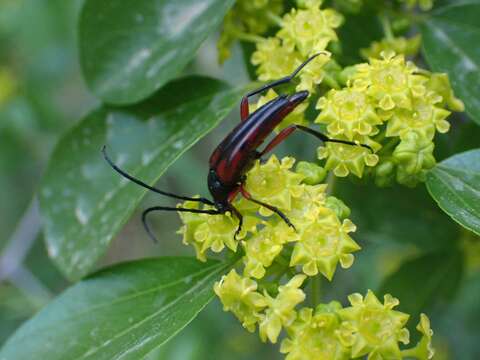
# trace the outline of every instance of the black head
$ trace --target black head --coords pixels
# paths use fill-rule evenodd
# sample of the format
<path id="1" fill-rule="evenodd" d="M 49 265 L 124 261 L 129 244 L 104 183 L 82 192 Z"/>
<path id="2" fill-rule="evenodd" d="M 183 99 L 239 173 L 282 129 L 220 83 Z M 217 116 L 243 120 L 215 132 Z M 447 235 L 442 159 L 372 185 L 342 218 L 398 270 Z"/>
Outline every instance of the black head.
<path id="1" fill-rule="evenodd" d="M 225 207 L 225 204 L 228 204 L 228 198 L 232 190 L 237 186 L 230 186 L 225 184 L 221 182 L 215 170 L 211 168 L 208 175 L 208 187 L 211 194 L 213 198 L 216 208 L 221 212 L 221 208 Z"/>

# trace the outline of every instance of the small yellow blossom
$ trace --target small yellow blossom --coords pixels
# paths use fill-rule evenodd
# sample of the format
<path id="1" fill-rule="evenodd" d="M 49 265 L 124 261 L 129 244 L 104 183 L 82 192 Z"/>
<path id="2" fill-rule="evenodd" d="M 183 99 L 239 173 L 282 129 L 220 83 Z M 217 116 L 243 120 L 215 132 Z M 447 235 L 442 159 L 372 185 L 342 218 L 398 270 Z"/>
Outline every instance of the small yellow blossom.
<path id="1" fill-rule="evenodd" d="M 304 175 L 303 183 L 310 185 L 316 185 L 320 183 L 325 179 L 327 175 L 327 171 L 322 167 L 316 164 L 309 162 L 305 161 L 301 161 L 297 163 L 295 171 L 300 174 Z"/>
<path id="2" fill-rule="evenodd" d="M 287 327 L 292 324 L 296 317 L 296 312 L 294 308 L 305 299 L 305 293 L 299 288 L 307 277 L 303 275 L 296 275 L 286 284 L 278 288 L 278 295 L 274 298 L 267 294 L 264 295 L 267 303 L 267 309 L 266 309 L 259 326 L 259 331 L 262 341 L 268 340 L 275 344 L 283 327 Z"/>
<path id="3" fill-rule="evenodd" d="M 325 75 L 325 70 L 324 68 L 330 60 L 330 53 L 326 52 L 322 52 L 305 67 L 299 75 L 300 81 L 296 88 L 297 91 L 307 90 L 311 93 L 314 93 L 316 89 L 316 86 L 320 84 L 323 80 Z"/>
<path id="4" fill-rule="evenodd" d="M 324 146 L 318 148 L 317 155 L 319 159 L 327 159 L 324 169 L 333 170 L 334 174 L 339 177 L 346 177 L 351 173 L 361 178 L 363 174 L 365 166 L 373 167 L 377 164 L 379 159 L 376 154 L 372 154 L 370 150 L 364 147 L 329 142 Z M 363 138 L 362 140 L 358 140 L 358 142 L 372 147 L 372 148 L 380 146 L 367 138 Z"/>
<path id="5" fill-rule="evenodd" d="M 261 294 L 257 292 L 257 282 L 248 278 L 239 276 L 235 270 L 231 270 L 227 275 L 224 275 L 220 281 L 215 283 L 214 288 L 215 293 L 220 299 L 223 305 L 224 311 L 231 311 L 242 323 L 245 328 L 251 332 L 255 331 L 255 325 L 261 318 L 260 313 L 267 305 L 266 298 Z"/>
<path id="6" fill-rule="evenodd" d="M 357 136 L 370 136 L 378 133 L 377 125 L 382 124 L 381 120 L 375 111 L 374 105 L 365 93 L 351 88 L 345 88 L 341 90 L 332 90 L 324 97 L 320 98 L 317 104 L 317 109 L 322 109 L 315 122 L 327 124 L 327 131 L 334 137 L 342 136 L 351 141 Z"/>
<path id="7" fill-rule="evenodd" d="M 265 273 L 265 268 L 269 267 L 282 250 L 285 243 L 293 241 L 296 237 L 295 231 L 281 220 L 277 224 L 266 223 L 264 228 L 263 228 L 251 238 L 244 242 L 245 255 L 244 260 L 245 265 L 244 274 L 247 276 L 259 279 L 264 277 Z"/>
<path id="8" fill-rule="evenodd" d="M 292 50 L 296 47 L 304 58 L 325 50 L 329 42 L 339 40 L 334 29 L 340 26 L 343 21 L 343 17 L 333 9 L 320 10 L 320 2 L 306 2 L 307 9 L 292 9 L 290 13 L 286 14 L 283 19 L 283 25 L 277 36 L 282 39 L 286 47 Z"/>
<path id="9" fill-rule="evenodd" d="M 258 77 L 260 81 L 276 80 L 292 73 L 302 62 L 302 58 L 299 53 L 283 45 L 279 38 L 271 37 L 257 43 L 257 49 L 252 55 L 251 60 L 252 64 L 258 66 L 257 71 Z"/>
<path id="10" fill-rule="evenodd" d="M 353 87 L 357 90 L 365 93 L 375 100 L 377 106 L 382 110 L 387 112 L 399 107 L 404 108 L 411 109 L 411 97 L 423 97 L 426 91 L 425 85 L 427 78 L 417 74 L 417 68 L 412 62 L 405 62 L 404 55 L 396 55 L 392 52 L 381 52 L 382 59 L 370 59 L 370 64 L 361 64 L 356 66 L 356 71 L 352 77 L 353 83 Z"/>
<path id="11" fill-rule="evenodd" d="M 448 132 L 450 125 L 446 118 L 450 115 L 450 111 L 444 109 L 436 105 L 443 99 L 434 92 L 429 92 L 422 98 L 416 98 L 412 100 L 412 109 L 399 109 L 394 112 L 391 119 L 388 123 L 386 131 L 386 136 L 390 137 L 395 136 L 402 136 L 409 132 L 414 131 L 421 134 L 428 139 L 433 140 L 436 131 L 443 133 Z"/>
<path id="12" fill-rule="evenodd" d="M 406 344 L 409 342 L 409 331 L 404 327 L 410 316 L 392 309 L 400 303 L 397 299 L 389 295 L 385 295 L 383 305 L 378 299 L 373 292 L 369 291 L 364 299 L 359 293 L 348 296 L 351 306 L 337 311 L 343 323 L 338 333 L 343 345 L 351 347 L 351 357 L 356 358 L 369 354 L 368 359 L 401 359 L 401 354 L 398 342 Z"/>
<path id="13" fill-rule="evenodd" d="M 292 198 L 291 209 L 287 214 L 299 229 L 316 221 L 320 217 L 325 205 L 326 197 L 325 191 L 326 189 L 326 184 L 310 185 L 302 184 L 300 188 L 301 190 L 296 197 Z"/>
<path id="14" fill-rule="evenodd" d="M 325 205 L 328 209 L 329 208 L 334 211 L 338 218 L 341 219 L 345 219 L 350 216 L 351 211 L 350 210 L 345 204 L 343 201 L 333 196 L 329 196 L 326 200 Z"/>
<path id="15" fill-rule="evenodd" d="M 401 351 L 404 358 L 414 358 L 420 360 L 428 360 L 432 359 L 435 353 L 431 343 L 432 341 L 433 332 L 430 326 L 430 321 L 425 314 L 420 314 L 420 321 L 416 328 L 422 335 L 422 337 L 416 346 L 413 348 Z"/>
<path id="16" fill-rule="evenodd" d="M 325 305 L 319 305 L 314 312 L 312 308 L 304 308 L 299 311 L 297 319 L 288 329 L 289 337 L 282 342 L 280 352 L 288 354 L 285 360 L 346 360 L 350 359 L 349 349 L 340 342 L 336 333 L 340 326 L 340 321 L 336 312 L 341 309 L 341 305 L 337 302 L 332 302 Z"/>
<path id="17" fill-rule="evenodd" d="M 347 234 L 355 230 L 355 226 L 350 220 L 346 219 L 341 223 L 333 210 L 325 207 L 319 219 L 306 227 L 302 227 L 299 241 L 295 243 L 290 263 L 291 266 L 302 265 L 302 271 L 309 276 L 316 276 L 319 272 L 329 280 L 333 278 L 337 265 L 340 261 L 341 267 L 348 268 L 353 264 L 354 259 L 353 252 L 360 250 L 359 245 Z"/>
<path id="18" fill-rule="evenodd" d="M 429 73 L 427 85 L 427 88 L 441 96 L 441 100 L 438 106 L 447 107 L 452 111 L 463 112 L 465 109 L 464 103 L 459 99 L 455 97 L 454 93 L 452 88 L 447 74 L 443 73 Z"/>
<path id="19" fill-rule="evenodd" d="M 187 245 L 190 244 L 194 246 L 198 259 L 202 261 L 206 261 L 206 252 L 210 249 L 214 252 L 221 252 L 225 246 L 234 251 L 237 249 L 238 243 L 234 236 L 238 226 L 238 220 L 228 212 L 222 215 L 194 214 L 196 213 L 178 212 L 184 224 L 177 233 L 183 234 L 183 243 Z M 244 227 L 236 239 L 241 239 L 245 237 L 248 230 L 253 231 L 255 227 L 256 222 L 255 218 L 246 215 Z M 198 202 L 188 201 L 182 204 L 182 207 L 193 209 L 199 209 Z"/>
<path id="20" fill-rule="evenodd" d="M 290 170 L 294 165 L 295 159 L 290 157 L 285 157 L 280 162 L 275 155 L 273 155 L 262 165 L 260 161 L 256 161 L 252 169 L 248 172 L 245 184 L 246 188 L 253 198 L 260 200 L 263 202 L 276 207 L 283 211 L 287 211 L 291 209 L 292 196 L 300 196 L 302 189 L 301 182 L 303 179 L 303 175 L 294 172 Z M 271 211 L 265 208 L 261 207 L 259 211 L 262 215 L 267 216 L 272 215 Z"/>

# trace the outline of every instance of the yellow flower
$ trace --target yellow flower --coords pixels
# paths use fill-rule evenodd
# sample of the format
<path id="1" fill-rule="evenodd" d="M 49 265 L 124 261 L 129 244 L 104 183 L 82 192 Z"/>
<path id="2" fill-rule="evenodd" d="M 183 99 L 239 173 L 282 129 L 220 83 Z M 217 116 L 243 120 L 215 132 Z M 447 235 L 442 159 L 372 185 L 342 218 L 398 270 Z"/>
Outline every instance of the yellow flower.
<path id="1" fill-rule="evenodd" d="M 397 109 L 393 114 L 391 120 L 389 120 L 386 131 L 386 136 L 390 137 L 395 136 L 402 136 L 409 132 L 414 131 L 421 134 L 428 139 L 433 140 L 436 130 L 441 133 L 448 132 L 450 125 L 446 118 L 450 115 L 449 111 L 436 105 L 443 99 L 438 95 L 430 91 L 422 98 L 416 98 L 412 100 L 412 109 Z"/>
<path id="2" fill-rule="evenodd" d="M 209 248 L 214 252 L 221 252 L 225 246 L 234 251 L 237 249 L 238 243 L 234 236 L 238 226 L 238 220 L 229 213 L 218 215 L 198 214 L 183 212 L 179 212 L 179 216 L 184 224 L 177 233 L 183 234 L 183 243 L 187 245 L 191 244 L 195 248 L 198 260 L 206 261 L 206 253 Z M 246 216 L 244 225 L 237 239 L 241 239 L 246 236 L 247 230 L 254 231 L 256 222 L 256 219 L 250 216 Z M 197 202 L 188 201 L 182 204 L 182 207 L 198 210 L 199 206 Z"/>
<path id="3" fill-rule="evenodd" d="M 301 181 L 303 180 L 303 175 L 294 172 L 290 170 L 294 164 L 295 159 L 290 157 L 285 157 L 280 162 L 274 154 L 262 165 L 260 161 L 256 161 L 254 166 L 247 174 L 245 183 L 245 187 L 252 197 L 270 205 L 274 206 L 284 211 L 291 210 L 292 196 L 298 196 L 302 191 Z M 272 215 L 271 211 L 265 208 L 261 207 L 259 211 L 262 215 L 267 216 Z"/>
<path id="4" fill-rule="evenodd" d="M 317 155 L 319 159 L 327 159 L 324 169 L 333 170 L 334 174 L 339 177 L 345 177 L 352 173 L 361 179 L 365 166 L 373 167 L 377 164 L 379 159 L 376 154 L 372 154 L 369 149 L 359 146 L 355 146 L 343 144 L 327 142 L 325 146 L 318 148 Z M 374 148 L 380 148 L 379 144 L 375 143 L 367 138 L 359 138 L 357 142 L 368 145 Z"/>
<path id="5" fill-rule="evenodd" d="M 285 360 L 346 360 L 350 359 L 348 348 L 342 345 L 336 334 L 340 325 L 339 317 L 336 313 L 342 306 L 337 302 L 331 302 L 330 304 L 324 305 L 319 305 L 314 312 L 312 308 L 304 308 L 299 311 L 297 319 L 288 329 L 289 337 L 282 342 L 280 352 L 288 354 Z"/>
<path id="6" fill-rule="evenodd" d="M 364 299 L 359 293 L 349 295 L 350 307 L 338 310 L 342 323 L 341 327 L 338 333 L 340 340 L 344 346 L 351 347 L 351 357 L 354 358 L 363 356 L 369 354 L 368 359 L 402 359 L 398 343 L 401 342 L 405 344 L 409 343 L 409 331 L 404 327 L 409 317 L 409 315 L 393 310 L 400 302 L 390 295 L 385 295 L 383 305 L 378 299 L 373 292 L 369 291 Z"/>
<path id="7" fill-rule="evenodd" d="M 320 1 L 314 2 L 307 2 L 307 9 L 293 9 L 283 17 L 283 22 L 281 30 L 276 35 L 283 40 L 286 47 L 292 50 L 296 47 L 304 58 L 324 50 L 330 42 L 339 40 L 334 29 L 340 26 L 343 21 L 343 17 L 333 9 L 320 10 Z"/>
<path id="8" fill-rule="evenodd" d="M 351 88 L 345 88 L 341 90 L 332 90 L 324 97 L 320 98 L 317 104 L 317 109 L 322 109 L 315 122 L 327 124 L 327 132 L 334 137 L 344 137 L 349 140 L 353 140 L 357 136 L 370 136 L 378 133 L 377 125 L 381 125 L 382 121 L 375 112 L 374 105 L 365 93 Z"/>
<path id="9" fill-rule="evenodd" d="M 317 221 L 319 217 L 323 215 L 326 199 L 325 191 L 327 186 L 326 184 L 312 185 L 314 186 L 302 184 L 300 193 L 296 197 L 292 198 L 291 209 L 287 214 L 289 218 L 293 221 L 299 231 L 304 227 L 312 223 Z"/>
<path id="10" fill-rule="evenodd" d="M 355 230 L 355 225 L 348 219 L 344 220 L 342 225 L 337 217 L 334 211 L 328 208 L 323 208 L 323 213 L 319 219 L 306 227 L 302 227 L 299 241 L 295 243 L 295 246 L 291 257 L 290 266 L 302 265 L 302 271 L 309 276 L 316 276 L 319 272 L 329 280 L 333 278 L 338 262 L 345 268 L 350 267 L 353 263 L 354 259 L 353 252 L 360 250 L 360 246 L 347 234 Z"/>
<path id="11" fill-rule="evenodd" d="M 228 275 L 224 275 L 220 281 L 215 283 L 214 290 L 216 294 L 220 299 L 223 305 L 224 311 L 231 311 L 242 323 L 245 328 L 251 332 L 255 331 L 255 325 L 261 318 L 260 313 L 267 305 L 265 297 L 261 294 L 257 292 L 257 282 L 248 278 L 239 276 L 235 270 L 231 270 Z"/>
<path id="12" fill-rule="evenodd" d="M 411 109 L 411 97 L 423 97 L 426 91 L 425 85 L 426 78 L 416 74 L 417 70 L 416 66 L 410 62 L 406 63 L 403 55 L 395 56 L 394 52 L 381 52 L 382 59 L 370 58 L 370 64 L 361 64 L 356 66 L 356 72 L 352 75 L 353 87 L 360 92 L 364 92 L 376 101 L 376 105 L 382 110 L 387 112 L 399 107 L 404 108 Z"/>
<path id="13" fill-rule="evenodd" d="M 350 210 L 345 204 L 343 201 L 335 197 L 331 196 L 330 196 L 326 199 L 325 206 L 327 207 L 334 211 L 338 218 L 340 219 L 344 219 L 350 216 L 351 211 Z"/>
<path id="14" fill-rule="evenodd" d="M 275 80 L 290 74 L 302 63 L 302 59 L 299 53 L 290 48 L 285 47 L 278 38 L 268 38 L 257 43 L 257 49 L 252 55 L 251 60 L 252 64 L 258 66 L 257 72 L 259 80 L 264 81 L 271 80 Z"/>
<path id="15" fill-rule="evenodd" d="M 422 338 L 414 348 L 402 351 L 402 357 L 409 358 L 413 357 L 419 360 L 428 360 L 432 359 L 435 353 L 431 343 L 432 341 L 433 332 L 430 326 L 430 321 L 425 314 L 420 314 L 420 321 L 416 328 L 422 335 Z"/>
<path id="16" fill-rule="evenodd" d="M 270 341 L 275 344 L 283 327 L 287 327 L 292 324 L 296 317 L 296 312 L 294 308 L 305 299 L 305 294 L 300 288 L 306 277 L 303 275 L 296 275 L 286 284 L 278 288 L 278 295 L 274 298 L 267 294 L 265 294 L 265 298 L 268 305 L 267 309 L 266 309 L 259 326 L 259 331 L 262 341 L 270 340 Z"/>
<path id="17" fill-rule="evenodd" d="M 269 267 L 282 250 L 284 244 L 295 239 L 296 235 L 294 230 L 282 221 L 280 221 L 275 224 L 268 222 L 265 225 L 260 231 L 251 238 L 243 242 L 245 253 L 244 261 L 245 265 L 244 274 L 247 276 L 259 279 L 264 277 L 265 273 L 265 268 Z"/>
<path id="18" fill-rule="evenodd" d="M 310 185 L 316 185 L 322 182 L 326 178 L 327 174 L 326 170 L 322 167 L 310 162 L 305 161 L 301 161 L 297 163 L 295 171 L 300 174 L 304 175 L 303 183 Z"/>
<path id="19" fill-rule="evenodd" d="M 297 91 L 307 90 L 311 93 L 314 93 L 316 89 L 316 86 L 320 84 L 323 80 L 325 75 L 325 70 L 324 68 L 330 60 L 330 53 L 326 52 L 322 52 L 305 67 L 299 75 L 300 81 L 296 88 Z"/>
<path id="20" fill-rule="evenodd" d="M 441 96 L 441 101 L 437 106 L 448 107 L 451 111 L 463 112 L 465 109 L 464 103 L 459 99 L 455 97 L 453 90 L 451 87 L 449 79 L 447 74 L 443 73 L 429 73 L 428 79 L 427 88 L 433 91 Z"/>

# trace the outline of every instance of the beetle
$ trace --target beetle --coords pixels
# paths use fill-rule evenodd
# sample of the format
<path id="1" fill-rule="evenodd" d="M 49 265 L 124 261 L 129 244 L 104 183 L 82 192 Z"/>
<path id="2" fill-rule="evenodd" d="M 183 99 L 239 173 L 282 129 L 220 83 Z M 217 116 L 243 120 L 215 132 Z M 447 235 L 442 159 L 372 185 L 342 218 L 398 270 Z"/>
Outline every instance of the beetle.
<path id="1" fill-rule="evenodd" d="M 234 237 L 236 238 L 242 229 L 243 219 L 242 215 L 232 203 L 235 198 L 239 193 L 248 200 L 266 208 L 277 214 L 286 224 L 295 229 L 295 227 L 281 210 L 258 199 L 253 198 L 244 186 L 247 171 L 251 168 L 256 160 L 260 159 L 283 141 L 296 130 L 302 131 L 314 136 L 323 142 L 332 142 L 356 146 L 361 146 L 373 151 L 368 145 L 360 144 L 344 140 L 330 138 L 324 134 L 308 127 L 295 124 L 288 126 L 278 133 L 261 151 L 257 150 L 284 118 L 309 96 L 309 92 L 305 90 L 296 92 L 290 96 L 282 94 L 262 106 L 252 113 L 249 113 L 249 98 L 275 87 L 289 82 L 311 61 L 321 53 L 312 56 L 304 62 L 291 74 L 280 79 L 267 84 L 246 94 L 241 100 L 240 109 L 241 122 L 229 133 L 213 152 L 209 160 L 208 189 L 214 201 L 202 197 L 198 198 L 182 196 L 163 191 L 147 184 L 124 171 L 114 164 L 107 154 L 105 145 L 102 149 L 104 157 L 111 167 L 122 176 L 137 184 L 154 192 L 162 195 L 180 200 L 197 202 L 213 207 L 213 209 L 193 209 L 178 207 L 152 206 L 142 212 L 142 221 L 149 236 L 156 242 L 156 238 L 149 227 L 147 221 L 148 214 L 155 211 L 172 211 L 220 215 L 230 211 L 239 221 Z"/>

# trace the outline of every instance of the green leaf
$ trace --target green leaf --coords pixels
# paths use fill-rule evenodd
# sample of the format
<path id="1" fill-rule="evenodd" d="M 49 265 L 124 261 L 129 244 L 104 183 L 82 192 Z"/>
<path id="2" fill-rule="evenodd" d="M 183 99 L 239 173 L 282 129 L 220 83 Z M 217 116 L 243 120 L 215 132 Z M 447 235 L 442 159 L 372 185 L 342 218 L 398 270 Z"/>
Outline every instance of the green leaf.
<path id="1" fill-rule="evenodd" d="M 396 272 L 386 278 L 380 288 L 379 294 L 383 295 L 389 293 L 393 296 L 400 299 L 400 303 L 399 310 L 403 311 L 411 315 L 413 321 L 410 325 L 415 325 L 420 313 L 432 310 L 435 306 L 450 302 L 457 292 L 463 275 L 463 256 L 461 252 L 452 248 L 450 251 L 431 253 L 404 262 Z"/>
<path id="2" fill-rule="evenodd" d="M 406 188 L 399 185 L 389 188 L 379 188 L 371 184 L 363 186 L 359 184 L 353 185 L 348 181 L 338 181 L 335 190 L 335 195 L 342 199 L 351 210 L 351 218 L 358 228 L 355 237 L 359 242 L 373 245 L 388 242 L 413 245 L 425 251 L 448 249 L 454 245 L 459 236 L 459 227 L 431 201 L 429 194 L 424 187 L 420 186 L 414 189 Z"/>
<path id="3" fill-rule="evenodd" d="M 233 4 L 235 0 L 140 0 L 129 2 L 114 0 L 86 0 L 81 13 L 79 28 L 79 43 L 80 59 L 86 81 L 91 90 L 104 101 L 113 104 L 132 104 L 146 98 L 178 75 L 183 68 L 191 61 L 201 44 L 220 24 L 225 14 Z"/>
<path id="4" fill-rule="evenodd" d="M 432 14 L 422 26 L 423 44 L 423 50 L 426 60 L 435 72 L 448 72 L 455 94 L 465 102 L 466 110 L 470 117 L 480 124 L 480 81 L 480 38 L 480 2 L 458 4 L 442 8 Z"/>
<path id="5" fill-rule="evenodd" d="M 154 184 L 166 169 L 182 154 L 218 124 L 240 100 L 241 92 L 230 88 L 216 80 L 199 77 L 188 77 L 174 82 L 164 87 L 156 96 L 141 104 L 125 108 L 103 107 L 91 113 L 65 135 L 55 148 L 40 189 L 40 202 L 44 223 L 47 247 L 50 256 L 64 274 L 74 280 L 84 276 L 104 253 L 112 238 L 127 220 L 146 193 L 145 189 L 127 181 L 111 169 L 101 155 L 101 148 L 105 143 L 110 155 L 116 163 L 136 177 L 150 184 Z"/>
<path id="6" fill-rule="evenodd" d="M 212 284 L 232 265 L 215 261 L 201 263 L 192 258 L 173 257 L 144 260 L 121 264 L 105 270 L 69 288 L 58 298 L 20 328 L 7 342 L 0 352 L 0 358 L 11 360 L 42 359 L 56 360 L 73 359 L 91 359 L 100 360 L 121 359 L 125 360 L 142 359 L 154 349 L 159 347 L 184 328 L 213 298 Z"/>
<path id="7" fill-rule="evenodd" d="M 461 225 L 477 234 L 480 234 L 480 150 L 476 149 L 456 155 L 440 163 L 428 173 L 427 180 L 427 187 L 431 195 L 438 204 L 440 208 Z"/>

